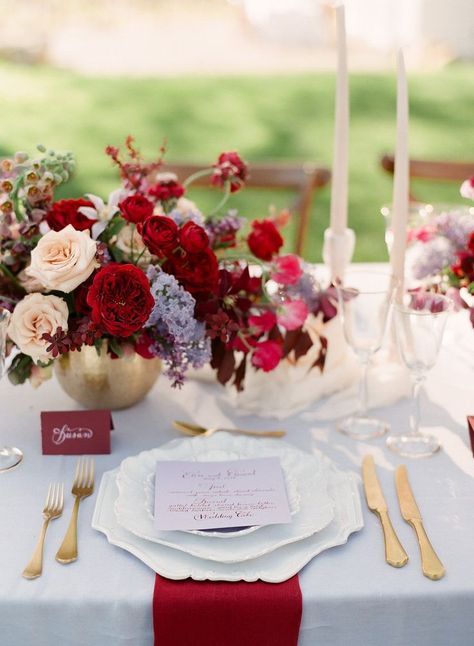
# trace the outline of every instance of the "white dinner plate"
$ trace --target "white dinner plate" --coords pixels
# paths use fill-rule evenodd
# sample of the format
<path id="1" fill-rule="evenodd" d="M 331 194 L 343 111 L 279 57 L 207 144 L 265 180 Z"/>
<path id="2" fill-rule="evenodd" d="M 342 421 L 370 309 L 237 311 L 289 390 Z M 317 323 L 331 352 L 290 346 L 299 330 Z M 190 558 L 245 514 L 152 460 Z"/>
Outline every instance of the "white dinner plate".
<path id="1" fill-rule="evenodd" d="M 327 526 L 334 516 L 334 504 L 327 492 L 327 477 L 328 463 L 321 454 L 310 454 L 279 440 L 249 438 L 221 432 L 209 438 L 180 439 L 123 461 L 117 479 L 119 495 L 115 505 L 115 510 L 119 524 L 141 538 L 183 551 L 200 558 L 226 563 L 233 563 L 256 558 L 282 546 L 305 538 Z M 157 460 L 222 460 L 264 457 L 275 456 L 280 459 L 287 484 L 291 482 L 290 508 L 294 511 L 291 523 L 270 525 L 259 528 L 258 532 L 233 535 L 231 549 L 228 540 L 216 541 L 214 536 L 198 535 L 180 531 L 159 531 L 155 529 L 153 515 L 154 493 L 150 476 L 154 473 Z M 214 535 L 227 536 L 218 533 Z"/>
<path id="2" fill-rule="evenodd" d="M 118 495 L 116 480 L 118 469 L 104 473 L 101 481 L 91 526 L 106 535 L 109 542 L 131 553 L 157 573 L 167 578 L 178 580 L 189 578 L 196 580 L 253 581 L 260 579 L 267 582 L 276 583 L 287 580 L 297 573 L 313 558 L 324 550 L 346 543 L 349 535 L 363 527 L 363 520 L 356 476 L 338 471 L 331 466 L 328 482 L 328 491 L 335 504 L 335 515 L 333 520 L 325 529 L 301 541 L 287 545 L 259 558 L 234 564 L 229 564 L 207 561 L 165 546 L 139 538 L 118 524 L 113 508 Z M 231 543 L 225 542 L 230 551 Z"/>

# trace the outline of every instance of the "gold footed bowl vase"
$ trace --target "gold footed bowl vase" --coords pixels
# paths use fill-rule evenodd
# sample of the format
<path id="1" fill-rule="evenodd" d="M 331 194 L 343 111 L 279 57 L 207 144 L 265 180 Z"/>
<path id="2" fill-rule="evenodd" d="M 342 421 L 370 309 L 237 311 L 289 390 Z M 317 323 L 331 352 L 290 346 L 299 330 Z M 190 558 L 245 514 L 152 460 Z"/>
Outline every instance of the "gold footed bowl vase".
<path id="1" fill-rule="evenodd" d="M 135 353 L 129 356 L 114 359 L 107 351 L 107 346 L 105 341 L 99 354 L 94 346 L 83 346 L 80 352 L 76 351 L 68 353 L 60 357 L 54 364 L 56 377 L 63 390 L 73 399 L 88 409 L 107 409 L 116 410 L 130 407 L 142 400 L 152 388 L 161 372 L 161 362 L 159 358 L 146 359 Z"/>

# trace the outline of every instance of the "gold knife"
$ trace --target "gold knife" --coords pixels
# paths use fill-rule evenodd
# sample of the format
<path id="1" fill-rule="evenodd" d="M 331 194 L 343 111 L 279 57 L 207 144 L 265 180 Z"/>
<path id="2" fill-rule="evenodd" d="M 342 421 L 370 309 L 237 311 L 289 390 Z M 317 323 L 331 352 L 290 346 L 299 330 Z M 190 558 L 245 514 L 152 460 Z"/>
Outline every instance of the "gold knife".
<path id="1" fill-rule="evenodd" d="M 388 564 L 394 567 L 403 567 L 408 561 L 408 556 L 400 542 L 391 523 L 385 499 L 379 482 L 377 476 L 374 460 L 372 455 L 366 455 L 363 460 L 362 465 L 362 470 L 365 493 L 369 509 L 379 517 L 382 527 L 384 535 L 385 551 L 385 559 Z"/>
<path id="2" fill-rule="evenodd" d="M 395 477 L 396 487 L 401 513 L 404 520 L 412 526 L 416 533 L 419 545 L 422 564 L 422 570 L 424 575 L 433 580 L 440 580 L 445 574 L 445 568 L 435 552 L 429 540 L 424 528 L 421 514 L 418 507 L 409 483 L 407 469 L 405 465 L 401 465 L 396 468 Z"/>

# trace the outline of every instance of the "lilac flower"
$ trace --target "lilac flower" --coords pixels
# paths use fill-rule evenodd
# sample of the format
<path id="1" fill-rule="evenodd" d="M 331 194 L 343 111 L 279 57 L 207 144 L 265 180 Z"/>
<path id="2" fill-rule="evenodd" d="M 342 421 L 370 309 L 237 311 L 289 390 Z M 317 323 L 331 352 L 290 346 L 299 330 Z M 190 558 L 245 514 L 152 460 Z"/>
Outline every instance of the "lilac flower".
<path id="1" fill-rule="evenodd" d="M 196 302 L 192 295 L 179 284 L 175 277 L 162 271 L 158 271 L 154 267 L 150 267 L 147 275 L 151 280 L 151 292 L 155 300 L 155 304 L 145 327 L 155 327 L 160 333 L 170 335 L 178 342 L 184 342 L 193 337 L 197 322 L 194 316 L 194 311 Z"/>
<path id="2" fill-rule="evenodd" d="M 439 237 L 422 245 L 420 252 L 412 263 L 412 273 L 414 277 L 419 280 L 439 273 L 443 268 L 453 263 L 456 259 L 455 247 L 449 239 L 443 237 Z"/>
<path id="3" fill-rule="evenodd" d="M 206 231 L 209 237 L 211 247 L 226 246 L 231 246 L 235 245 L 235 238 L 237 233 L 241 228 L 246 219 L 239 216 L 237 210 L 233 209 L 228 211 L 226 215 L 222 217 L 211 217 L 207 219 L 205 226 Z"/>
<path id="4" fill-rule="evenodd" d="M 468 240 L 471 234 L 474 230 L 474 216 L 463 211 L 452 211 L 439 214 L 436 219 L 436 224 L 438 233 L 444 236 L 454 245 L 456 249 L 461 249 L 467 246 Z"/>
<path id="5" fill-rule="evenodd" d="M 324 322 L 329 321 L 337 315 L 337 292 L 335 287 L 330 286 L 326 289 L 322 289 L 321 285 L 313 275 L 308 272 L 304 272 L 298 282 L 294 285 L 287 288 L 287 292 L 290 297 L 303 300 L 308 307 L 309 311 L 315 315 L 322 313 Z"/>
<path id="6" fill-rule="evenodd" d="M 303 273 L 302 275 L 296 284 L 288 287 L 288 292 L 291 298 L 301 298 L 308 306 L 312 310 L 316 300 L 319 289 L 319 285 L 315 277 L 308 273 Z"/>
<path id="7" fill-rule="evenodd" d="M 149 350 L 164 361 L 166 365 L 165 374 L 172 379 L 174 385 L 181 385 L 184 379 L 184 375 L 188 367 L 200 368 L 210 361 L 211 355 L 210 341 L 206 336 L 205 324 L 194 318 L 195 298 L 179 284 L 175 277 L 150 266 L 147 274 L 151 282 L 150 289 L 155 301 L 155 305 L 145 326 L 152 342 Z"/>
<path id="8" fill-rule="evenodd" d="M 204 226 L 204 217 L 194 202 L 184 197 L 180 197 L 177 201 L 176 205 L 168 214 L 175 222 L 179 226 L 188 221 L 192 221 L 200 226 Z"/>

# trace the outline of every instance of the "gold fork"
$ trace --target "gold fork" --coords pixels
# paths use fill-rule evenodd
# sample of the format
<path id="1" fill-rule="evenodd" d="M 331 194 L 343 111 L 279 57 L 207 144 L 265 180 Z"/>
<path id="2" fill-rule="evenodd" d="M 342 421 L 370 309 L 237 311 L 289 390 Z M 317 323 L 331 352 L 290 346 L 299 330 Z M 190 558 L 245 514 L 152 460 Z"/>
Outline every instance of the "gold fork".
<path id="1" fill-rule="evenodd" d="M 32 557 L 22 574 L 26 579 L 33 579 L 38 577 L 42 574 L 43 552 L 43 547 L 47 529 L 50 521 L 61 516 L 63 510 L 64 500 L 64 484 L 53 483 L 49 485 L 48 492 L 42 514 L 44 519 L 41 531 Z"/>
<path id="2" fill-rule="evenodd" d="M 271 431 L 261 431 L 244 429 L 228 428 L 222 428 L 218 427 L 212 428 L 203 427 L 192 423 L 175 420 L 173 421 L 173 425 L 176 429 L 185 434 L 191 436 L 201 436 L 208 437 L 219 431 L 242 434 L 257 437 L 282 437 L 286 435 L 286 432 L 281 430 Z"/>
<path id="3" fill-rule="evenodd" d="M 91 495 L 94 490 L 94 463 L 92 459 L 88 460 L 80 457 L 77 464 L 72 488 L 71 492 L 75 499 L 74 505 L 69 525 L 62 543 L 56 555 L 56 560 L 61 563 L 65 564 L 70 563 L 76 560 L 78 556 L 77 543 L 77 522 L 79 506 L 81 500 Z"/>

